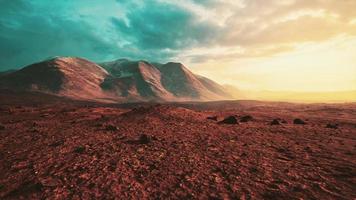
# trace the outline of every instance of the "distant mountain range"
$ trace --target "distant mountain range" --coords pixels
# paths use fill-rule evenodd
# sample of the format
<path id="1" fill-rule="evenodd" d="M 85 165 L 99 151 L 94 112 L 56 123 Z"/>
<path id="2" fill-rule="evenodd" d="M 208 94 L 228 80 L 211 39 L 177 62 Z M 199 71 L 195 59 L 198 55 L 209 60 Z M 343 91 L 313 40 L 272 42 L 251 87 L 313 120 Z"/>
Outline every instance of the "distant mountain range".
<path id="1" fill-rule="evenodd" d="M 233 99 L 224 87 L 209 79 L 195 74 L 188 70 L 183 64 L 170 62 L 165 64 L 155 63 L 151 63 L 147 61 L 133 61 L 125 59 L 121 59 L 110 62 L 100 63 L 95 63 L 81 58 L 69 57 L 58 57 L 30 65 L 16 71 L 9 71 L 0 73 L 0 89 L 7 89 L 17 91 L 34 91 L 39 92 L 76 99 L 110 102 L 160 101 L 203 101 Z"/>

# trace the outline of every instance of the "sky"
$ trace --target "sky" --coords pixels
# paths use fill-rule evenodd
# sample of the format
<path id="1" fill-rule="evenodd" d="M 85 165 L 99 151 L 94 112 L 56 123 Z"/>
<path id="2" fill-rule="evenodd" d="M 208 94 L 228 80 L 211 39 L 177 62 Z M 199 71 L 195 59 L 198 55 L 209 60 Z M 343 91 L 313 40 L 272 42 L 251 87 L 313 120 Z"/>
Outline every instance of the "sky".
<path id="1" fill-rule="evenodd" d="M 203 75 L 220 83 L 233 86 L 241 90 L 268 91 L 343 91 L 356 90 L 356 0 L 175 0 L 63 0 L 59 1 L 37 0 L 0 0 L 0 70 L 16 69 L 53 56 L 74 56 L 83 57 L 98 62 L 113 60 L 121 58 L 140 59 L 164 63 L 170 61 L 182 62 L 195 73 Z"/>

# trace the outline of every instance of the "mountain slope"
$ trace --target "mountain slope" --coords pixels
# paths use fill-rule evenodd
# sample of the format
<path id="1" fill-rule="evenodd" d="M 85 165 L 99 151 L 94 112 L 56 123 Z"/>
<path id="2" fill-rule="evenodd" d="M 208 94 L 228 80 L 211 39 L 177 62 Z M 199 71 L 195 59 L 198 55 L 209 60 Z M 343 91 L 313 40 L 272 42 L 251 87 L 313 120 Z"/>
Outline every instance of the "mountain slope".
<path id="1" fill-rule="evenodd" d="M 69 97 L 77 99 L 87 99 L 106 98 L 107 96 L 100 86 L 108 74 L 104 69 L 94 63 L 80 58 L 60 57 L 30 65 L 20 70 L 1 77 L 0 82 L 0 88 L 4 88 L 16 90 L 28 90 L 37 91 Z"/>
<path id="2" fill-rule="evenodd" d="M 140 96 L 146 97 L 154 97 L 155 99 L 172 100 L 212 100 L 227 99 L 231 98 L 229 94 L 224 91 L 223 87 L 209 79 L 194 74 L 187 69 L 183 64 L 170 62 L 166 64 L 154 63 L 152 64 L 146 61 L 131 61 L 124 59 L 119 60 L 100 64 L 100 65 L 112 74 L 114 80 L 121 83 L 129 79 L 131 84 L 136 83 L 138 86 L 135 91 L 139 93 Z M 123 88 L 115 88 L 121 93 Z M 125 92 L 125 94 L 130 94 L 130 92 Z"/>
<path id="3" fill-rule="evenodd" d="M 172 100 L 174 99 L 173 95 L 164 88 L 161 82 L 161 74 L 159 70 L 154 66 L 147 62 L 143 61 L 138 61 L 136 62 L 119 60 L 118 62 L 113 62 L 104 64 L 100 64 L 106 69 L 110 72 L 110 76 L 106 79 L 102 87 L 112 92 L 119 96 L 126 97 L 130 99 L 147 100 Z"/>

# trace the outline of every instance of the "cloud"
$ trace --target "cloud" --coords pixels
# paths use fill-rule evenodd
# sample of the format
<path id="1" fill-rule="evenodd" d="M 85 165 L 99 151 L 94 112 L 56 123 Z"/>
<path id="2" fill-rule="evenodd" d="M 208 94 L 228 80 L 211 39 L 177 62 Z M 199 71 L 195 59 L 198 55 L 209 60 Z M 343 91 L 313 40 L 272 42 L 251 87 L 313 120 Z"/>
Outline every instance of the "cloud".
<path id="1" fill-rule="evenodd" d="M 255 58 L 271 56 L 281 53 L 288 52 L 294 50 L 294 47 L 290 45 L 284 45 L 276 46 L 270 45 L 272 46 L 266 46 L 250 48 L 234 47 L 222 47 L 206 49 L 204 48 L 197 49 L 193 49 L 189 51 L 184 54 L 181 54 L 178 60 L 187 60 L 191 63 L 195 64 L 204 63 L 212 61 L 223 62 L 221 63 L 227 62 L 231 62 L 237 59 L 246 58 Z"/>
<path id="2" fill-rule="evenodd" d="M 213 38 L 213 44 L 207 48 L 206 53 L 203 52 L 194 59 L 194 54 L 187 56 L 191 62 L 200 62 L 211 59 L 217 60 L 236 59 L 247 57 L 269 56 L 293 50 L 299 44 L 312 42 L 316 43 L 328 40 L 342 35 L 351 36 L 356 36 L 356 27 L 353 21 L 356 17 L 356 14 L 352 8 L 356 7 L 356 1 L 349 0 L 341 1 L 316 0 L 312 1 L 308 0 L 273 0 L 269 1 L 255 0 L 243 1 L 233 4 L 229 1 L 215 1 L 211 0 L 208 4 L 203 1 L 196 1 L 206 9 L 214 13 L 228 13 L 224 16 L 224 20 L 219 26 L 217 32 L 222 33 Z M 224 47 L 224 50 L 211 56 L 208 52 L 213 47 Z M 244 52 L 234 53 L 228 50 L 235 48 L 243 49 Z"/>
<path id="3" fill-rule="evenodd" d="M 356 35 L 355 11 L 356 1 L 352 0 L 335 1 L 325 0 L 272 0 L 268 1 L 256 0 L 182 0 L 178 1 L 158 0 L 108 0 L 104 2 L 97 0 L 78 0 L 74 1 L 68 0 L 57 1 L 35 0 L 31 1 L 21 0 L 0 0 L 0 69 L 20 67 L 54 55 L 67 55 L 84 57 L 97 61 L 101 61 L 124 57 L 136 59 L 145 59 L 164 62 L 170 60 L 185 59 L 192 62 L 203 62 L 210 59 L 219 60 L 225 60 L 252 57 L 268 56 L 293 50 L 299 43 L 323 41 L 341 35 Z"/>
<path id="4" fill-rule="evenodd" d="M 222 37 L 226 44 L 239 45 L 247 45 L 266 44 L 293 43 L 315 41 L 324 40 L 342 34 L 350 34 L 354 35 L 356 27 L 349 24 L 345 18 L 351 19 L 352 13 L 349 11 L 348 6 L 356 7 L 356 1 L 327 1 L 323 0 L 315 1 L 292 1 L 288 4 L 279 5 L 271 1 L 270 6 L 266 6 L 263 4 L 254 4 L 257 0 L 251 2 L 240 12 L 238 12 L 228 20 L 226 25 L 230 31 L 226 31 L 227 34 Z M 257 13 L 252 15 L 248 13 Z"/>

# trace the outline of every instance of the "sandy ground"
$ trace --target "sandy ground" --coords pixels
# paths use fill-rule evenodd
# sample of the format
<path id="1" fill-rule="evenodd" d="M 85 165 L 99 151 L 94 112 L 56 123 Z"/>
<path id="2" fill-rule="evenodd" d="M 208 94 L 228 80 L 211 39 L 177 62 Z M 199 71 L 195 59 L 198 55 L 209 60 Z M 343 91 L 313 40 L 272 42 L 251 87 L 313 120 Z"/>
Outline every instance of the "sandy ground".
<path id="1" fill-rule="evenodd" d="M 0 105 L 0 199 L 355 199 L 356 183 L 356 104 L 317 104 L 311 105 L 244 101 L 163 105 L 107 105 L 76 103 L 61 101 L 49 103 L 22 104 L 7 98 Z M 219 124 L 222 118 L 235 114 L 238 120 L 247 115 L 253 116 L 251 121 L 237 124 Z M 278 117 L 287 122 L 271 126 L 270 122 Z M 292 124 L 295 117 L 306 121 L 305 125 Z M 337 129 L 325 128 L 327 123 L 335 123 L 339 125 Z M 218 121 L 206 119 L 210 116 L 218 116 Z"/>

